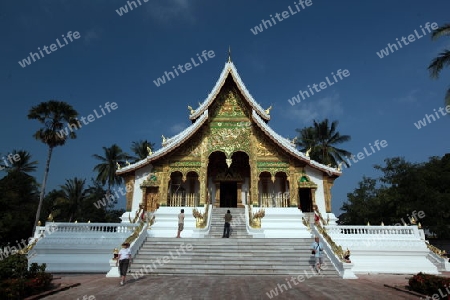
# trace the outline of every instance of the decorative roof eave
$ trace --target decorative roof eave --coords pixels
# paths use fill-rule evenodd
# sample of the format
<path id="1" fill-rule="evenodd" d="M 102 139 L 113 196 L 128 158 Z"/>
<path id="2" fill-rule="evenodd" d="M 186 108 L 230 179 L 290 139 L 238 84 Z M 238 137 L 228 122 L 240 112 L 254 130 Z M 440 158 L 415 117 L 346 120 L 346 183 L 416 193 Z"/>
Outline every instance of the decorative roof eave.
<path id="1" fill-rule="evenodd" d="M 272 140 L 286 151 L 295 157 L 305 162 L 310 166 L 325 172 L 332 175 L 339 176 L 343 173 L 337 169 L 326 166 L 315 161 L 306 156 L 295 148 L 290 141 L 283 137 L 279 135 L 274 131 L 253 111 L 252 113 L 252 117 L 255 122 Z"/>
<path id="2" fill-rule="evenodd" d="M 143 167 L 167 154 L 177 148 L 193 135 L 205 122 L 208 118 L 208 110 L 206 110 L 192 125 L 188 127 L 180 133 L 170 139 L 170 142 L 166 142 L 164 146 L 156 151 L 146 158 L 133 164 L 124 167 L 116 171 L 116 174 L 119 175 L 125 174 L 136 170 Z"/>
<path id="3" fill-rule="evenodd" d="M 200 105 L 189 117 L 192 121 L 203 113 L 205 109 L 207 109 L 216 97 L 220 91 L 228 76 L 231 72 L 232 77 L 239 89 L 242 94 L 246 99 L 253 109 L 257 111 L 259 115 L 267 121 L 270 120 L 270 116 L 256 101 L 251 95 L 245 86 L 233 62 L 229 61 L 225 65 L 214 87 L 211 92 L 205 100 Z"/>

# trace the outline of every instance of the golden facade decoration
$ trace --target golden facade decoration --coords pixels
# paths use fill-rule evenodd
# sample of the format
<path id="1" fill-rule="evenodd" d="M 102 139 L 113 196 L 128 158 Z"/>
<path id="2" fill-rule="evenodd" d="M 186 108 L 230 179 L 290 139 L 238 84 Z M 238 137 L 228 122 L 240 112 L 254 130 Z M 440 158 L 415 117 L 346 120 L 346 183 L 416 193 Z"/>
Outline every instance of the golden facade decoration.
<path id="1" fill-rule="evenodd" d="M 176 152 L 177 157 L 178 156 L 189 156 L 193 158 L 200 158 L 201 154 L 204 150 L 203 144 L 204 136 L 204 132 L 199 132 L 201 133 L 197 134 L 184 144 L 182 148 Z"/>
<path id="2" fill-rule="evenodd" d="M 201 161 L 177 161 L 169 163 L 169 167 L 170 173 L 177 172 L 177 171 L 182 173 L 183 180 L 185 180 L 188 173 L 190 172 L 194 172 L 197 174 L 201 173 L 200 172 L 201 166 Z"/>
<path id="3" fill-rule="evenodd" d="M 126 194 L 126 210 L 131 212 L 133 199 L 134 191 L 134 186 L 135 178 L 134 174 L 130 175 L 125 176 Z"/>
<path id="4" fill-rule="evenodd" d="M 298 181 L 298 187 L 301 188 L 310 188 L 317 189 L 317 184 L 313 182 L 307 174 L 303 171 L 301 175 L 299 176 Z"/>
<path id="5" fill-rule="evenodd" d="M 157 172 L 153 172 L 149 174 L 141 185 L 141 187 L 147 187 L 156 186 L 154 187 L 160 186 L 161 182 L 160 177 Z"/>
<path id="6" fill-rule="evenodd" d="M 237 93 L 230 90 L 227 94 L 218 97 L 217 102 L 218 100 L 218 107 L 214 115 L 218 117 L 230 117 L 234 118 L 239 117 L 245 117 L 244 105 L 241 99 L 237 94 Z"/>
<path id="7" fill-rule="evenodd" d="M 208 148 L 208 153 L 211 153 L 215 151 L 221 151 L 225 153 L 227 157 L 231 157 L 232 152 L 242 151 L 248 153 L 250 149 L 250 138 L 251 132 L 249 127 L 238 126 L 238 122 L 216 122 L 211 124 L 211 132 L 209 138 Z"/>
<path id="8" fill-rule="evenodd" d="M 288 177 L 289 173 L 289 163 L 278 161 L 259 161 L 258 160 L 257 165 L 258 174 L 260 174 L 263 172 L 269 172 L 273 178 L 274 180 L 275 175 L 280 172 L 285 173 Z"/>
<path id="9" fill-rule="evenodd" d="M 324 176 L 323 180 L 323 184 L 325 203 L 325 208 L 327 213 L 331 213 L 331 189 L 333 185 L 335 179 L 328 176 Z"/>

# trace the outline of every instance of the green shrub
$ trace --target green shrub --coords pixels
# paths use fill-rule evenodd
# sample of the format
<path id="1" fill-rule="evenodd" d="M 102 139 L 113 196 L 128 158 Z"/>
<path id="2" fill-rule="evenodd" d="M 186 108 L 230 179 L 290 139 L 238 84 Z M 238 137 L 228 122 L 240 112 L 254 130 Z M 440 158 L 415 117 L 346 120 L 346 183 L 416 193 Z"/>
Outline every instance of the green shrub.
<path id="1" fill-rule="evenodd" d="M 46 266 L 45 264 L 39 265 L 35 263 L 31 264 L 28 269 L 28 261 L 26 255 L 22 254 L 14 254 L 0 261 L 0 299 L 21 299 L 50 289 L 52 285 L 51 282 L 53 278 L 53 275 L 45 272 Z"/>
<path id="2" fill-rule="evenodd" d="M 433 275 L 427 274 L 420 272 L 409 279 L 409 286 L 412 290 L 425 295 L 431 296 L 434 294 L 439 294 L 439 290 L 445 292 L 445 288 L 450 286 L 450 278 Z"/>

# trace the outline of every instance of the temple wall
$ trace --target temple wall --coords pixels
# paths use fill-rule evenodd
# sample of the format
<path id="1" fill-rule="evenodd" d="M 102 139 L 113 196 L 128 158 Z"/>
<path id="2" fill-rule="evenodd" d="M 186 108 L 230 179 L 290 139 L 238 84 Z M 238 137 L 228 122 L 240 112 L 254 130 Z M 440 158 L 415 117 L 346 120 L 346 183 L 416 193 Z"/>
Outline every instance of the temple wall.
<path id="1" fill-rule="evenodd" d="M 308 166 L 304 167 L 306 173 L 315 184 L 317 184 L 317 189 L 315 193 L 315 201 L 318 208 L 321 213 L 325 213 L 326 209 L 325 200 L 324 188 L 323 183 L 323 172 L 314 169 Z"/>

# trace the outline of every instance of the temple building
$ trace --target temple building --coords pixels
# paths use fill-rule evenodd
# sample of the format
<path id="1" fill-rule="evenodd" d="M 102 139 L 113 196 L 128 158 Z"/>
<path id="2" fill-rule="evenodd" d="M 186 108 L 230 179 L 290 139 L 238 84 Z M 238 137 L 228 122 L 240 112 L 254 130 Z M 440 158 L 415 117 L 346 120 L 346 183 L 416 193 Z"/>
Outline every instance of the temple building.
<path id="1" fill-rule="evenodd" d="M 83 272 L 107 272 L 106 277 L 120 277 L 115 256 L 123 241 L 130 242 L 134 271 L 146 270 L 158 254 L 165 263 L 167 249 L 183 243 L 187 240 L 196 245 L 191 252 L 183 254 L 183 259 L 176 259 L 153 270 L 153 274 L 192 274 L 192 263 L 197 274 L 255 274 L 301 274 L 311 266 L 306 260 L 298 265 L 298 253 L 311 253 L 310 246 L 315 236 L 323 243 L 325 256 L 330 264 L 329 273 L 348 279 L 358 278 L 355 274 L 389 273 L 394 274 L 414 274 L 421 272 L 432 274 L 450 270 L 448 259 L 442 251 L 430 245 L 419 225 L 404 226 L 364 225 L 338 225 L 336 216 L 331 212 L 331 189 L 335 179 L 341 175 L 340 170 L 323 165 L 310 159 L 308 154 L 297 150 L 294 142 L 274 132 L 269 125 L 271 108 L 263 109 L 252 97 L 243 83 L 230 57 L 212 91 L 196 109 L 188 106 L 191 125 L 175 136 L 163 139 L 161 148 L 153 152 L 148 148 L 148 156 L 139 162 L 118 168 L 117 173 L 126 180 L 126 212 L 121 216 L 122 223 L 48 223 L 37 227 L 29 246 L 28 263 L 47 263 L 47 271 L 60 273 Z M 232 239 L 223 240 L 223 215 L 228 210 L 233 211 Z M 178 215 L 183 208 L 185 212 L 184 226 L 181 237 L 186 238 L 181 243 L 175 236 L 178 228 Z M 151 255 L 149 249 L 156 250 Z"/>
<path id="2" fill-rule="evenodd" d="M 229 57 L 213 89 L 206 99 L 195 109 L 188 105 L 189 115 L 192 125 L 173 137 L 167 138 L 162 135 L 162 147 L 154 152 L 150 151 L 147 158 L 136 163 L 118 169 L 117 174 L 124 177 L 127 187 L 127 212 L 138 210 L 143 205 L 145 211 L 153 211 L 160 206 L 191 207 L 201 207 L 208 203 L 216 207 L 243 207 L 248 204 L 258 207 L 298 207 L 304 212 L 312 212 L 315 204 L 320 212 L 331 213 L 331 188 L 336 178 L 341 174 L 340 170 L 323 165 L 310 159 L 308 153 L 299 152 L 294 142 L 273 131 L 269 125 L 271 107 L 264 109 L 253 98 L 242 81 L 235 66 Z M 192 103 L 199 102 L 193 98 Z"/>

